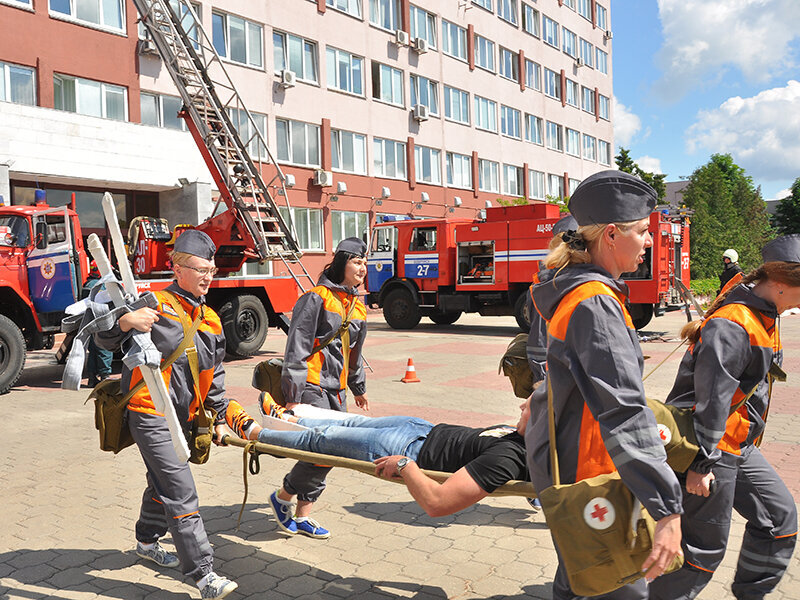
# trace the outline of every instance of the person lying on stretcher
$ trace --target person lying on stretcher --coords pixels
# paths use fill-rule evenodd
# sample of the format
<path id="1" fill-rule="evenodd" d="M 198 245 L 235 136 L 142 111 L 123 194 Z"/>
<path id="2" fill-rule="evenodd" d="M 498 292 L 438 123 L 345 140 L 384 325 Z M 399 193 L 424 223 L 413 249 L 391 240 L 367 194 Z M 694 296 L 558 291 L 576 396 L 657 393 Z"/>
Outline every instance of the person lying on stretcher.
<path id="1" fill-rule="evenodd" d="M 227 424 L 242 438 L 279 446 L 323 454 L 374 462 L 376 466 L 376 474 L 386 479 L 402 478 L 416 502 L 432 517 L 448 515 L 469 507 L 511 480 L 529 480 L 525 456 L 524 433 L 530 414 L 528 400 L 520 404 L 521 416 L 516 426 L 503 425 L 481 428 L 444 424 L 436 425 L 415 417 L 397 416 L 375 418 L 320 409 L 303 405 L 294 410 L 313 409 L 313 417 L 295 416 L 275 403 L 269 393 L 261 393 L 260 407 L 263 414 L 296 423 L 304 428 L 299 430 L 280 430 L 263 428 L 235 401 L 231 400 L 226 415 Z M 426 476 L 421 469 L 450 472 L 455 474 L 441 484 Z"/>

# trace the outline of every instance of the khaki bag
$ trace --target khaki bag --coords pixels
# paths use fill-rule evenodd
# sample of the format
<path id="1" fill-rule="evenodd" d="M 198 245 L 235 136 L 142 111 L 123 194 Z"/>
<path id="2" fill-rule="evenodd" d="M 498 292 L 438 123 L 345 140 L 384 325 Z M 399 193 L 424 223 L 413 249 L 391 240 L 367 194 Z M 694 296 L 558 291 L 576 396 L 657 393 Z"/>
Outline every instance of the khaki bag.
<path id="1" fill-rule="evenodd" d="M 533 374 L 530 367 L 527 356 L 527 347 L 528 333 L 520 333 L 510 342 L 500 362 L 498 370 L 498 374 L 502 371 L 503 374 L 510 379 L 515 396 L 522 398 L 528 398 L 532 393 L 534 388 L 533 383 Z"/>
<path id="2" fill-rule="evenodd" d="M 555 438 L 555 424 L 551 384 L 548 379 L 548 411 L 551 467 L 554 485 L 538 493 L 547 524 L 556 543 L 572 590 L 577 596 L 595 596 L 611 592 L 644 576 L 641 566 L 652 550 L 655 527 L 655 521 L 622 481 L 618 472 L 600 475 L 571 484 L 561 484 Z M 683 565 L 683 557 L 678 555 L 664 573 L 674 572 Z"/>
<path id="3" fill-rule="evenodd" d="M 255 366 L 251 383 L 254 388 L 269 393 L 275 402 L 282 406 L 286 406 L 286 400 L 282 390 L 281 380 L 284 362 L 283 358 L 273 358 L 262 362 Z M 314 350 L 313 354 L 320 351 L 338 337 L 342 337 L 344 368 L 348 368 L 349 362 L 350 346 L 349 327 L 356 304 L 355 297 L 350 308 L 336 333 Z M 344 314 L 344 305 L 338 295 L 333 294 L 339 301 Z"/>

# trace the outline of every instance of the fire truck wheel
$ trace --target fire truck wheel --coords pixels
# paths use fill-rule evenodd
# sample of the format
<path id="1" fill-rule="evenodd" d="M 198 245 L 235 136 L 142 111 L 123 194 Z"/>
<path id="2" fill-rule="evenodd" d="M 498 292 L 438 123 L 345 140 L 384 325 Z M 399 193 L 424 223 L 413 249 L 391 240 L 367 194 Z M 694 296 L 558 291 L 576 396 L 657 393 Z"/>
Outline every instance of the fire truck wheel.
<path id="1" fill-rule="evenodd" d="M 642 329 L 648 325 L 653 316 L 654 308 L 652 304 L 631 304 L 629 311 L 634 326 L 636 330 Z"/>
<path id="2" fill-rule="evenodd" d="M 428 316 L 435 323 L 439 325 L 449 325 L 455 323 L 460 317 L 462 313 L 461 311 L 450 311 L 452 312 L 434 313 Z"/>
<path id="3" fill-rule="evenodd" d="M 0 394 L 5 394 L 15 385 L 24 367 L 26 356 L 26 345 L 22 333 L 13 321 L 0 314 Z"/>
<path id="4" fill-rule="evenodd" d="M 421 318 L 420 310 L 409 291 L 405 289 L 396 289 L 388 294 L 383 305 L 383 313 L 387 323 L 393 328 L 398 329 L 412 329 L 418 324 Z"/>
<path id="5" fill-rule="evenodd" d="M 526 332 L 530 330 L 530 315 L 528 314 L 526 298 L 527 294 L 526 293 L 522 293 L 515 302 L 514 309 L 514 315 L 521 330 Z"/>
<path id="6" fill-rule="evenodd" d="M 269 321 L 267 313 L 261 301 L 253 295 L 243 295 L 232 298 L 221 307 L 220 316 L 226 339 L 226 349 L 229 354 L 239 357 L 249 357 L 256 353 L 262 346 L 267 336 Z"/>

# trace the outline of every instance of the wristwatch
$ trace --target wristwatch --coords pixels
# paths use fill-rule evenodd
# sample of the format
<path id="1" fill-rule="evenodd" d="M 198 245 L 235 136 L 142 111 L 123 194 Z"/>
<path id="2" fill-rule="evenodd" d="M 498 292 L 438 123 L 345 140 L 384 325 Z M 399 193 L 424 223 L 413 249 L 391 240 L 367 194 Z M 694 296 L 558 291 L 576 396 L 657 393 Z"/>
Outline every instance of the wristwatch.
<path id="1" fill-rule="evenodd" d="M 396 464 L 396 471 L 399 476 L 401 472 L 411 461 L 408 457 L 402 457 L 404 458 L 399 459 L 397 463 Z"/>

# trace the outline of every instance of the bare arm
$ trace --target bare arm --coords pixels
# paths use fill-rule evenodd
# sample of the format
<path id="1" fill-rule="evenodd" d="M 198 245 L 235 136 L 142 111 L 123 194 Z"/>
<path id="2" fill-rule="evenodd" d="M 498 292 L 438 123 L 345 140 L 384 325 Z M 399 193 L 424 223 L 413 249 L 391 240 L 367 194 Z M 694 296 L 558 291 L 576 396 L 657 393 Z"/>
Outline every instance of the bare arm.
<path id="1" fill-rule="evenodd" d="M 462 510 L 476 503 L 489 495 L 475 481 L 469 474 L 465 468 L 461 468 L 442 484 L 438 483 L 424 474 L 415 462 L 410 461 L 399 475 L 404 481 L 415 501 L 432 517 L 445 516 Z M 379 457 L 375 462 L 376 466 L 376 474 L 386 479 L 397 478 L 397 462 L 402 456 Z"/>

